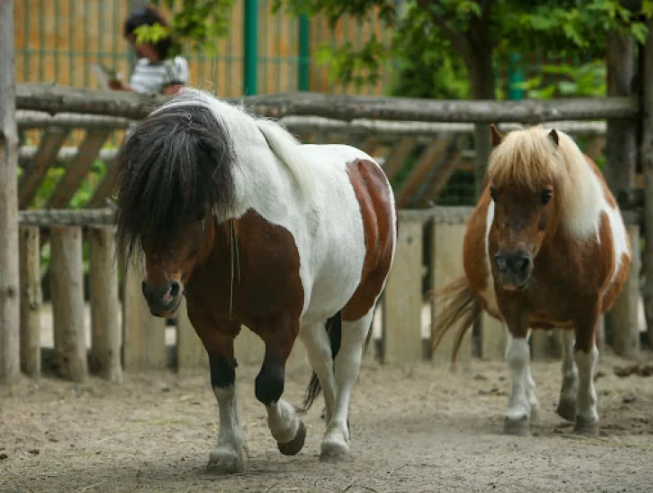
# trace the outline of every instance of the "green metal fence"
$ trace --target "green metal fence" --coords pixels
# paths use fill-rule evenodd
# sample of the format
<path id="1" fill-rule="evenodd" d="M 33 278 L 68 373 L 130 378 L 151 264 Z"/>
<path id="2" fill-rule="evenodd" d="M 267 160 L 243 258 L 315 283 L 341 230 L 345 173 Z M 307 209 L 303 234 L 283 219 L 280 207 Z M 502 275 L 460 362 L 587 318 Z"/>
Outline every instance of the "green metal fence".
<path id="1" fill-rule="evenodd" d="M 329 80 L 327 68 L 316 63 L 312 53 L 324 42 L 336 47 L 348 42 L 358 47 L 373 31 L 389 42 L 389 33 L 381 28 L 378 19 L 372 17 L 364 24 L 357 24 L 352 19 L 344 18 L 333 34 L 327 28 L 323 17 L 293 17 L 285 13 L 271 14 L 272 0 L 239 0 L 234 6 L 231 19 L 233 27 L 227 37 L 217 42 L 217 55 L 212 56 L 186 48 L 184 54 L 190 64 L 191 84 L 214 91 L 223 96 L 303 90 L 340 93 L 345 89 Z M 122 25 L 131 8 L 143 2 L 131 0 L 24 0 L 15 4 L 16 58 L 17 81 L 22 82 L 36 82 L 53 81 L 61 84 L 82 87 L 98 87 L 88 64 L 96 61 L 114 69 L 128 79 L 135 59 L 122 35 Z M 371 94 L 382 94 L 387 87 L 390 73 L 385 73 L 378 87 L 364 88 L 361 92 Z"/>

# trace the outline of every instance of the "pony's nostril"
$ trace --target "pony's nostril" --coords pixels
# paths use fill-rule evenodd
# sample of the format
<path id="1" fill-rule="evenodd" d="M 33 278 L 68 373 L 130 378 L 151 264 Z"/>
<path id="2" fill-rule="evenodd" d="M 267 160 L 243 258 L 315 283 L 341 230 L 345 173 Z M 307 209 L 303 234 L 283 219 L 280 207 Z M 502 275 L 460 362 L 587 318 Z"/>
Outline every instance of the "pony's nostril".
<path id="1" fill-rule="evenodd" d="M 495 255 L 495 264 L 497 268 L 500 272 L 504 272 L 507 268 L 506 261 L 504 257 L 499 255 Z"/>
<path id="2" fill-rule="evenodd" d="M 179 283 L 175 281 L 171 283 L 170 292 L 170 293 L 173 298 L 177 296 L 179 293 L 180 287 Z"/>

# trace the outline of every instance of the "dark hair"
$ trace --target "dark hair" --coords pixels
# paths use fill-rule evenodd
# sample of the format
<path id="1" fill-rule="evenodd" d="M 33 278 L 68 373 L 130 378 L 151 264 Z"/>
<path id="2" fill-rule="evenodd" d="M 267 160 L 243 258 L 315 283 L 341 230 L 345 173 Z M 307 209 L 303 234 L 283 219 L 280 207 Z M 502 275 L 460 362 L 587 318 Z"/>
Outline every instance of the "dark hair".
<path id="1" fill-rule="evenodd" d="M 127 37 L 134 35 L 137 28 L 141 26 L 151 26 L 155 24 L 159 24 L 164 27 L 169 26 L 164 17 L 154 7 L 148 6 L 134 9 L 125 21 L 123 35 Z M 160 60 L 168 59 L 178 47 L 174 38 L 170 34 L 152 45 Z"/>
<path id="2" fill-rule="evenodd" d="M 190 105 L 164 108 L 142 121 L 124 143 L 118 158 L 116 232 L 118 255 L 126 262 L 147 237 L 157 252 L 164 252 L 175 245 L 188 222 L 203 212 L 216 213 L 219 218 L 232 211 L 236 199 L 234 180 L 235 151 L 228 129 L 207 107 Z"/>

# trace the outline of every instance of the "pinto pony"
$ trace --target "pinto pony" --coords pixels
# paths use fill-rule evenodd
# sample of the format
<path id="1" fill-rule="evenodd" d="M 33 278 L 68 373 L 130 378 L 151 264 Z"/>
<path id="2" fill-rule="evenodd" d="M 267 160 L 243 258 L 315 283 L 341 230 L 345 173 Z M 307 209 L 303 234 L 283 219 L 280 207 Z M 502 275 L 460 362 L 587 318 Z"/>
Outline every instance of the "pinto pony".
<path id="1" fill-rule="evenodd" d="M 397 232 L 397 217 L 392 189 L 381 167 L 366 153 L 347 145 L 302 145 L 281 126 L 271 121 L 253 117 L 245 111 L 198 90 L 184 89 L 179 95 L 150 114 L 128 138 L 120 152 L 116 224 L 118 250 L 126 263 L 135 253 L 143 254 L 146 274 L 141 288 L 153 316 L 173 317 L 185 294 L 189 319 L 208 352 L 211 382 L 218 403 L 220 424 L 217 448 L 210 453 L 209 462 L 233 471 L 245 470 L 244 439 L 236 407 L 234 340 L 244 324 L 265 342 L 265 357 L 255 383 L 255 396 L 267 409 L 269 428 L 282 454 L 295 455 L 302 449 L 307 431 L 296 409 L 283 399 L 285 364 L 297 336 L 304 342 L 314 374 L 306 394 L 305 410 L 322 389 L 326 411 L 326 431 L 321 444 L 321 457 L 341 456 L 349 451 L 348 406 L 378 298 L 384 288 L 394 257 Z"/>
<path id="2" fill-rule="evenodd" d="M 622 289 L 630 266 L 630 242 L 618 207 L 599 170 L 568 135 L 560 131 L 536 127 L 513 131 L 504 137 L 492 126 L 492 151 L 488 165 L 485 189 L 469 220 L 463 247 L 465 276 L 444 288 L 441 294 L 447 303 L 437 324 L 435 346 L 453 325 L 461 323 L 453 356 L 454 360 L 464 333 L 480 311 L 478 305 L 507 326 L 510 334 L 506 357 L 512 379 L 512 390 L 504 420 L 504 431 L 509 434 L 528 435 L 530 419 L 537 407 L 534 382 L 530 370 L 530 353 L 528 341 L 531 329 L 563 328 L 563 380 L 557 412 L 564 419 L 575 422 L 575 430 L 580 433 L 598 434 L 597 398 L 593 382 L 594 367 L 597 361 L 596 332 L 600 315 L 610 308 Z"/>

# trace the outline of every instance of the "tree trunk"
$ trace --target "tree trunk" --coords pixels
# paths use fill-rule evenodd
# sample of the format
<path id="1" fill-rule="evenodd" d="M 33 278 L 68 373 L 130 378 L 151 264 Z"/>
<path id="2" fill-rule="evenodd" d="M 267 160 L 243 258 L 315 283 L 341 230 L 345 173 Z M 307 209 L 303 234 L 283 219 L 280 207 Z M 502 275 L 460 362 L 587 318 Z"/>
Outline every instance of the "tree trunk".
<path id="1" fill-rule="evenodd" d="M 635 179 L 637 155 L 637 122 L 633 120 L 622 120 L 608 119 L 605 151 L 607 164 L 605 175 L 609 187 L 620 202 L 629 203 L 630 196 L 635 185 Z M 631 86 L 634 73 L 634 44 L 632 38 L 615 32 L 609 36 L 607 51 L 607 88 L 608 96 L 632 96 Z"/>
<path id="2" fill-rule="evenodd" d="M 643 291 L 644 303 L 648 332 L 649 346 L 653 346 L 653 20 L 649 20 L 648 25 L 648 36 L 646 41 L 644 57 L 644 69 L 642 81 L 643 92 L 642 103 L 642 137 L 641 150 L 644 180 L 645 199 L 644 218 L 646 236 L 645 249 L 642 263 L 645 267 L 645 283 Z"/>
<path id="3" fill-rule="evenodd" d="M 9 382 L 16 380 L 20 372 L 19 356 L 20 352 L 19 322 L 20 318 L 19 305 L 19 249 L 17 190 L 18 135 L 15 119 L 14 45 L 13 16 L 13 0 L 0 0 L 0 381 Z"/>
<path id="4" fill-rule="evenodd" d="M 471 97 L 475 100 L 492 100 L 496 99 L 495 84 L 495 76 L 492 61 L 492 43 L 487 39 L 481 39 L 473 46 L 472 55 L 466 62 L 470 80 Z M 475 179 L 475 198 L 479 198 L 483 190 L 483 180 L 490 153 L 492 149 L 490 139 L 490 128 L 488 123 L 475 123 L 474 128 L 474 139 L 475 157 L 474 161 Z"/>

